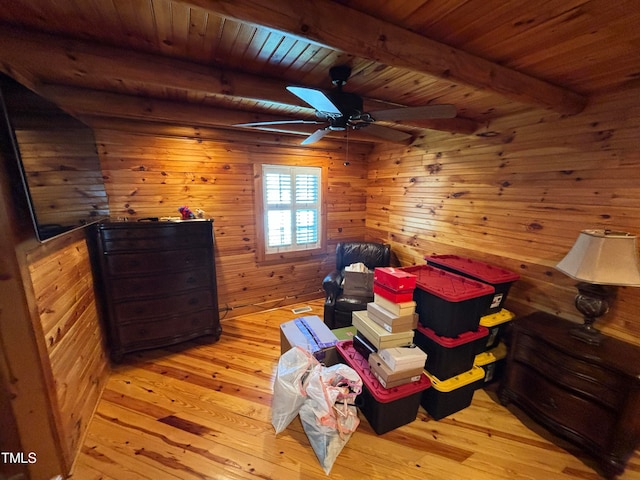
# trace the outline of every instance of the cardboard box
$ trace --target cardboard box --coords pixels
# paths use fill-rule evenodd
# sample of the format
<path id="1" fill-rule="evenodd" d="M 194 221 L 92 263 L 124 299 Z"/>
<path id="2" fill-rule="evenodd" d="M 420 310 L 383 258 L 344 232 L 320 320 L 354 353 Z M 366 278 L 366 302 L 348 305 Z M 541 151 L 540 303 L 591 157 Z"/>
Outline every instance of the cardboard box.
<path id="1" fill-rule="evenodd" d="M 400 370 L 414 368 L 418 368 L 423 369 L 426 363 L 427 357 L 426 353 L 416 346 L 412 347 L 396 347 L 379 350 L 378 354 L 383 361 L 393 370 Z"/>
<path id="2" fill-rule="evenodd" d="M 416 286 L 416 276 L 413 274 L 402 269 L 391 267 L 377 267 L 374 271 L 374 277 L 376 282 L 396 292 L 405 292 L 414 290 Z"/>
<path id="3" fill-rule="evenodd" d="M 380 358 L 379 353 L 371 353 L 368 358 L 368 362 L 372 373 L 384 388 L 390 388 L 409 383 L 419 381 L 423 372 L 423 365 L 401 370 L 393 370 Z"/>
<path id="4" fill-rule="evenodd" d="M 374 274 L 371 272 L 365 272 L 345 271 L 344 273 L 343 294 L 347 295 L 364 296 L 373 296 L 373 282 Z"/>
<path id="5" fill-rule="evenodd" d="M 298 346 L 312 353 L 317 360 L 329 366 L 339 363 L 339 359 L 335 347 L 338 340 L 337 338 L 318 316 L 307 316 L 305 317 L 300 317 L 288 322 L 282 323 L 280 327 L 281 354 L 296 346 Z"/>
<path id="6" fill-rule="evenodd" d="M 402 292 L 397 292 L 381 284 L 375 280 L 375 273 L 374 276 L 374 284 L 373 289 L 375 297 L 382 297 L 391 302 L 399 303 L 412 302 L 413 300 L 413 290 Z"/>
<path id="7" fill-rule="evenodd" d="M 415 312 L 416 306 L 416 302 L 412 300 L 405 302 L 397 302 L 389 300 L 383 296 L 375 293 L 375 286 L 374 289 L 374 302 L 386 310 L 398 316 L 407 315 Z"/>
<path id="8" fill-rule="evenodd" d="M 354 311 L 352 315 L 352 321 L 358 332 L 364 335 L 369 342 L 377 349 L 387 348 L 399 346 L 408 346 L 412 344 L 414 339 L 414 331 L 412 330 L 395 333 L 389 333 L 382 327 L 373 321 L 368 316 L 367 311 Z"/>
<path id="9" fill-rule="evenodd" d="M 367 303 L 367 311 L 369 319 L 381 326 L 387 331 L 391 333 L 396 333 L 416 329 L 418 322 L 418 315 L 412 312 L 408 314 L 399 316 L 388 311 L 379 305 L 373 302 Z"/>

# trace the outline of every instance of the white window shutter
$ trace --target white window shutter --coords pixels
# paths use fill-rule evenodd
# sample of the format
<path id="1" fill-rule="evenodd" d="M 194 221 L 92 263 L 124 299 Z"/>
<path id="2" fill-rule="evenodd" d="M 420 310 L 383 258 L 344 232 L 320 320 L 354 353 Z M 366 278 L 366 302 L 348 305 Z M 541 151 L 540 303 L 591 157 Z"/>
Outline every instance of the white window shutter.
<path id="1" fill-rule="evenodd" d="M 274 253 L 320 248 L 321 230 L 321 167 L 298 167 L 275 165 L 263 165 L 263 193 L 265 236 L 265 253 Z"/>

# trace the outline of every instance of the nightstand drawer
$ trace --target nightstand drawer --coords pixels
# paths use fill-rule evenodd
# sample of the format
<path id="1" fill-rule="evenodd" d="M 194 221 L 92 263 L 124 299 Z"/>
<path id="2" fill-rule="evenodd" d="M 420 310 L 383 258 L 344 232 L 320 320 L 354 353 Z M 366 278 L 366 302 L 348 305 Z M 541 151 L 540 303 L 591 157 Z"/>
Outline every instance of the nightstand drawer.
<path id="1" fill-rule="evenodd" d="M 514 360 L 527 364 L 546 377 L 551 378 L 557 382 L 606 404 L 613 408 L 617 408 L 625 399 L 625 391 L 621 388 L 624 384 L 616 373 L 594 364 L 582 361 L 553 348 L 550 348 L 535 338 L 527 335 L 520 335 L 517 339 L 518 343 L 514 353 Z M 540 351 L 544 351 L 544 355 L 541 355 Z"/>
<path id="2" fill-rule="evenodd" d="M 609 444 L 611 432 L 615 422 L 615 413 L 589 400 L 576 395 L 560 387 L 526 366 L 517 363 L 513 364 L 512 379 L 509 388 L 517 394 L 521 402 L 528 404 L 529 409 L 536 410 L 546 418 L 550 419 L 569 432 L 582 436 L 583 440 L 592 442 L 599 447 L 603 447 Z"/>
<path id="3" fill-rule="evenodd" d="M 605 477 L 613 477 L 623 472 L 628 459 L 640 445 L 640 347 L 605 335 L 600 345 L 592 345 L 575 338 L 571 333 L 576 327 L 576 323 L 542 312 L 535 312 L 513 321 L 510 349 L 499 396 L 504 405 L 512 401 L 539 423 L 583 449 L 596 459 Z"/>

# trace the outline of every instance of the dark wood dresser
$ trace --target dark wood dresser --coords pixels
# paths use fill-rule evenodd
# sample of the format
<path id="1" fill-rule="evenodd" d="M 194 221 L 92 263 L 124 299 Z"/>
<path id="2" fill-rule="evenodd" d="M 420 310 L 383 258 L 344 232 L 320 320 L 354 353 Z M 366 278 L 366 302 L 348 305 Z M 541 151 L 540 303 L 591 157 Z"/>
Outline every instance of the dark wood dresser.
<path id="1" fill-rule="evenodd" d="M 218 306 L 214 254 L 214 239 L 211 219 L 173 222 L 129 222 L 97 224 L 93 230 L 94 234 L 95 265 L 98 271 L 96 283 L 99 287 L 112 361 L 120 362 L 125 353 L 145 349 L 161 347 L 208 335 L 217 340 L 221 333 Z"/>
<path id="2" fill-rule="evenodd" d="M 629 457 L 640 444 L 640 348 L 607 336 L 600 346 L 592 346 L 571 337 L 568 331 L 577 324 L 540 312 L 514 321 L 506 371 L 500 391 L 502 404 L 515 403 L 534 419 L 554 433 L 574 443 L 595 458 L 604 476 L 611 477 L 622 473 Z"/>

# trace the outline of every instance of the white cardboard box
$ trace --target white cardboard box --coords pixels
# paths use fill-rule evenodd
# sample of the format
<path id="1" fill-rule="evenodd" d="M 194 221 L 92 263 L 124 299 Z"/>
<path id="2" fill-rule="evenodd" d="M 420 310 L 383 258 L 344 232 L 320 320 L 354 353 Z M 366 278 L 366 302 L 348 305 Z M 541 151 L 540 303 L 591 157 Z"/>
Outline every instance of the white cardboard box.
<path id="1" fill-rule="evenodd" d="M 428 355 L 416 346 L 412 347 L 395 347 L 379 350 L 378 355 L 392 371 L 413 368 L 424 368 Z"/>

